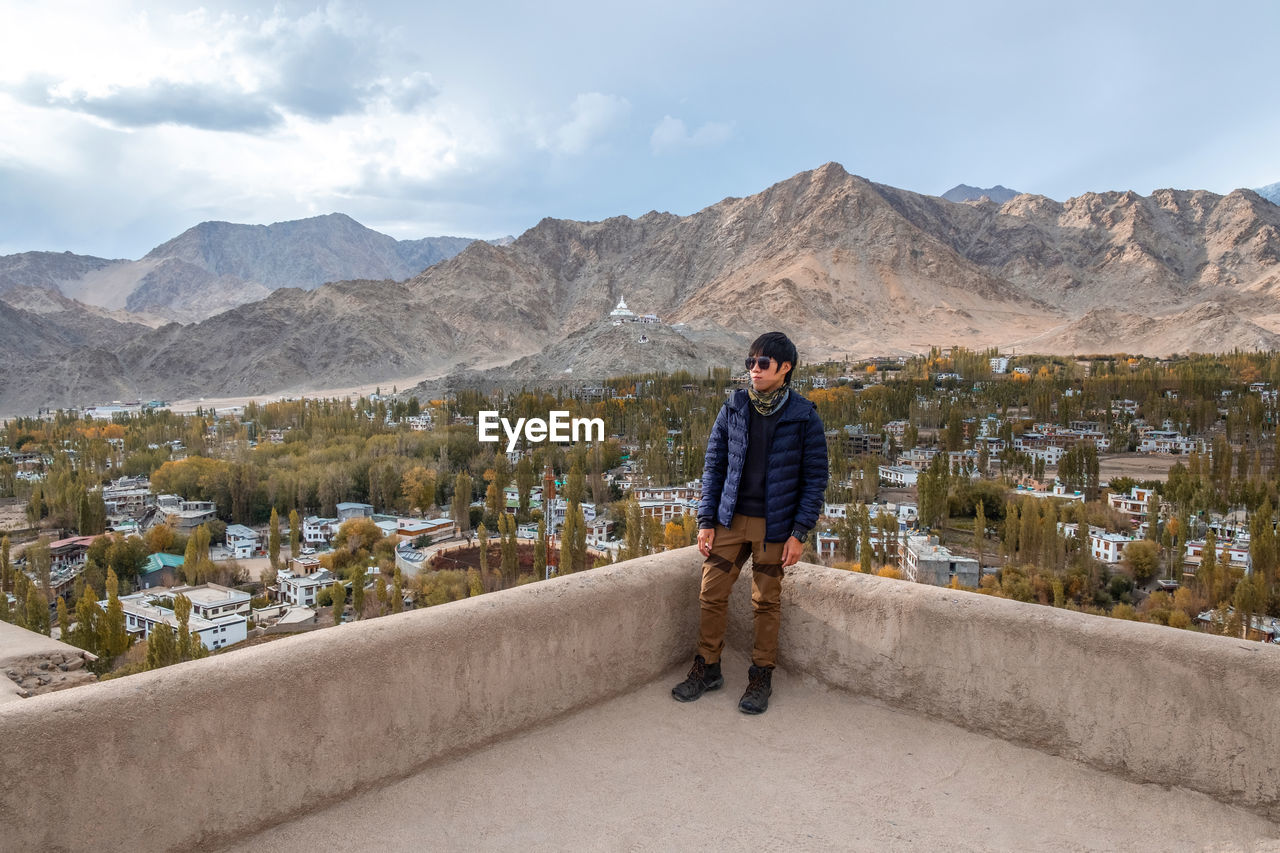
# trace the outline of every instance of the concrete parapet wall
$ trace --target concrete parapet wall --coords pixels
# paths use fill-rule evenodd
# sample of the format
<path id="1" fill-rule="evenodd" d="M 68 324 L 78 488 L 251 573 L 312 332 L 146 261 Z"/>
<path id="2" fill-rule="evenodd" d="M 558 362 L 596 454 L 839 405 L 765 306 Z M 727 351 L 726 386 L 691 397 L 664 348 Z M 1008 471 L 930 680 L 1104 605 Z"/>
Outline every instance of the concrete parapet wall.
<path id="1" fill-rule="evenodd" d="M 647 558 L 432 608 L 347 625 L 100 684 L 0 706 L 0 851 L 204 849 L 416 770 L 427 764 L 626 691 L 654 678 L 688 655 L 697 621 L 698 555 L 691 548 L 675 556 Z"/>
<path id="2" fill-rule="evenodd" d="M 645 684 L 692 655 L 697 630 L 699 555 L 689 548 L 464 601 L 343 626 L 147 673 L 0 706 L 0 851 L 206 849 L 410 773 L 434 762 Z M 797 566 L 785 579 L 780 665 L 838 687 L 1139 779 L 1189 787 L 1280 819 L 1280 726 L 1274 698 L 1280 685 L 1280 653 L 1254 644 L 810 566 Z M 749 571 L 731 600 L 730 644 L 750 648 Z"/>
<path id="3" fill-rule="evenodd" d="M 786 574 L 779 665 L 803 671 L 829 684 L 1142 781 L 1188 787 L 1280 820 L 1280 656 L 1280 649 L 1246 641 L 1097 616 L 813 566 L 800 566 Z M 738 589 L 730 635 L 749 645 L 749 603 Z"/>

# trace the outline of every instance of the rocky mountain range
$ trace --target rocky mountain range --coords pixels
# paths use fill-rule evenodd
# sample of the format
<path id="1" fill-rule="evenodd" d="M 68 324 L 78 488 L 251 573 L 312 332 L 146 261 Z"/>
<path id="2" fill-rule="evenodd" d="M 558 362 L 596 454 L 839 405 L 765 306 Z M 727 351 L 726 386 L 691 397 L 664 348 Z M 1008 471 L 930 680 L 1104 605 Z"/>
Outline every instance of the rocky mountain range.
<path id="1" fill-rule="evenodd" d="M 344 214 L 335 214 L 260 226 L 206 221 L 161 244 L 136 261 L 107 259 L 63 253 L 30 252 L 0 257 L 0 295 L 14 288 L 33 287 L 52 290 L 90 306 L 126 311 L 142 322 L 196 322 L 239 305 L 264 299 L 273 291 L 286 286 L 311 290 L 325 283 L 354 279 L 405 279 L 442 260 L 454 256 L 472 242 L 471 238 L 437 237 L 401 241 L 365 227 Z"/>
<path id="2" fill-rule="evenodd" d="M 1276 182 L 1263 187 L 1257 188 L 1255 191 L 1260 195 L 1274 203 L 1280 205 L 1280 182 Z"/>
<path id="3" fill-rule="evenodd" d="M 956 202 L 981 201 L 984 197 L 998 203 L 1003 203 L 1013 198 L 1021 193 L 998 184 L 993 187 L 984 189 L 963 184 L 959 184 L 940 196 L 946 200 Z"/>
<path id="4" fill-rule="evenodd" d="M 957 203 L 873 183 L 831 163 L 744 198 L 730 198 L 686 217 L 657 212 L 592 222 L 545 219 L 506 246 L 478 242 L 411 277 L 331 283 L 310 290 L 290 287 L 193 324 L 149 329 L 92 332 L 95 323 L 119 323 L 105 311 L 71 303 L 40 315 L 30 302 L 0 312 L 4 334 L 25 324 L 19 344 L 0 347 L 7 371 L 0 383 L 0 412 L 131 397 L 171 399 L 292 393 L 379 381 L 404 388 L 423 378 L 452 375 L 480 382 L 589 381 L 620 373 L 735 364 L 747 342 L 762 330 L 781 329 L 794 336 L 805 359 L 918 352 L 935 343 L 1047 352 L 1177 352 L 1280 347 L 1280 208 L 1248 189 L 1221 195 L 1195 190 L 1088 193 L 1061 203 L 1035 194 Z M 211 275 L 238 275 L 236 261 L 218 259 L 216 238 L 192 229 L 164 257 L 199 266 Z M 608 315 L 623 297 L 634 311 L 659 315 L 662 325 L 614 324 Z"/>

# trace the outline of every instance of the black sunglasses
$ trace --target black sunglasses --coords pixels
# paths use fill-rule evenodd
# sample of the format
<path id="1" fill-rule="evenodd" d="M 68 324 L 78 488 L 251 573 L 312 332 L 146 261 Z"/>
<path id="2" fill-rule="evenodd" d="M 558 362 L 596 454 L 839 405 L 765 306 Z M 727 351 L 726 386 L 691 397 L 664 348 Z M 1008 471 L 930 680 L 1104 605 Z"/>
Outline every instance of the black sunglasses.
<path id="1" fill-rule="evenodd" d="M 764 371 L 768 371 L 773 363 L 774 365 L 774 360 L 767 356 L 748 356 L 745 360 L 746 369 L 749 371 L 758 364 L 759 368 Z"/>

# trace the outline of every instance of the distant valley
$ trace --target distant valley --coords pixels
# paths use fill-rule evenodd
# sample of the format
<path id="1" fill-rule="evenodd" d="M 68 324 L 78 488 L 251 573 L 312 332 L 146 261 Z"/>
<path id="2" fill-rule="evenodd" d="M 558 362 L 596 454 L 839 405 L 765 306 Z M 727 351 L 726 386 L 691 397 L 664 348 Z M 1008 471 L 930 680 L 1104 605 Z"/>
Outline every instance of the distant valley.
<path id="1" fill-rule="evenodd" d="M 978 199 L 956 202 L 876 184 L 830 163 L 743 198 L 729 198 L 687 217 L 658 212 L 593 222 L 545 219 L 507 245 L 447 238 L 397 242 L 339 214 L 265 227 L 205 222 L 132 262 L 31 252 L 0 258 L 0 413 L 109 400 L 261 395 L 435 376 L 470 382 L 592 381 L 621 372 L 733 365 L 746 342 L 761 330 L 779 328 L 793 335 L 808 359 L 916 352 L 936 343 L 1050 352 L 1174 352 L 1280 348 L 1280 208 L 1251 189 L 1222 195 L 1196 190 L 1089 193 L 1063 202 L 1023 193 L 1001 202 L 977 187 Z M 623 298 L 632 312 L 656 315 L 656 326 L 610 318 Z M 134 320 L 179 319 L 184 311 L 199 321 L 151 328 Z"/>

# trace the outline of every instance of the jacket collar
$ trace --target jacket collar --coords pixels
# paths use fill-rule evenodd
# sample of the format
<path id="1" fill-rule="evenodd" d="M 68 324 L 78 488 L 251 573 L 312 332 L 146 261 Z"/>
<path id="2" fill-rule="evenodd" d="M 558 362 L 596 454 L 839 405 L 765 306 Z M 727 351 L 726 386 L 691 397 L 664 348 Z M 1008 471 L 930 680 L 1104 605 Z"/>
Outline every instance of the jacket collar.
<path id="1" fill-rule="evenodd" d="M 809 401 L 792 389 L 788 399 L 784 405 L 779 416 L 779 421 L 803 420 L 807 418 Z M 740 414 L 746 415 L 750 406 L 750 398 L 745 389 L 737 389 L 730 398 L 728 404 L 737 410 Z"/>

